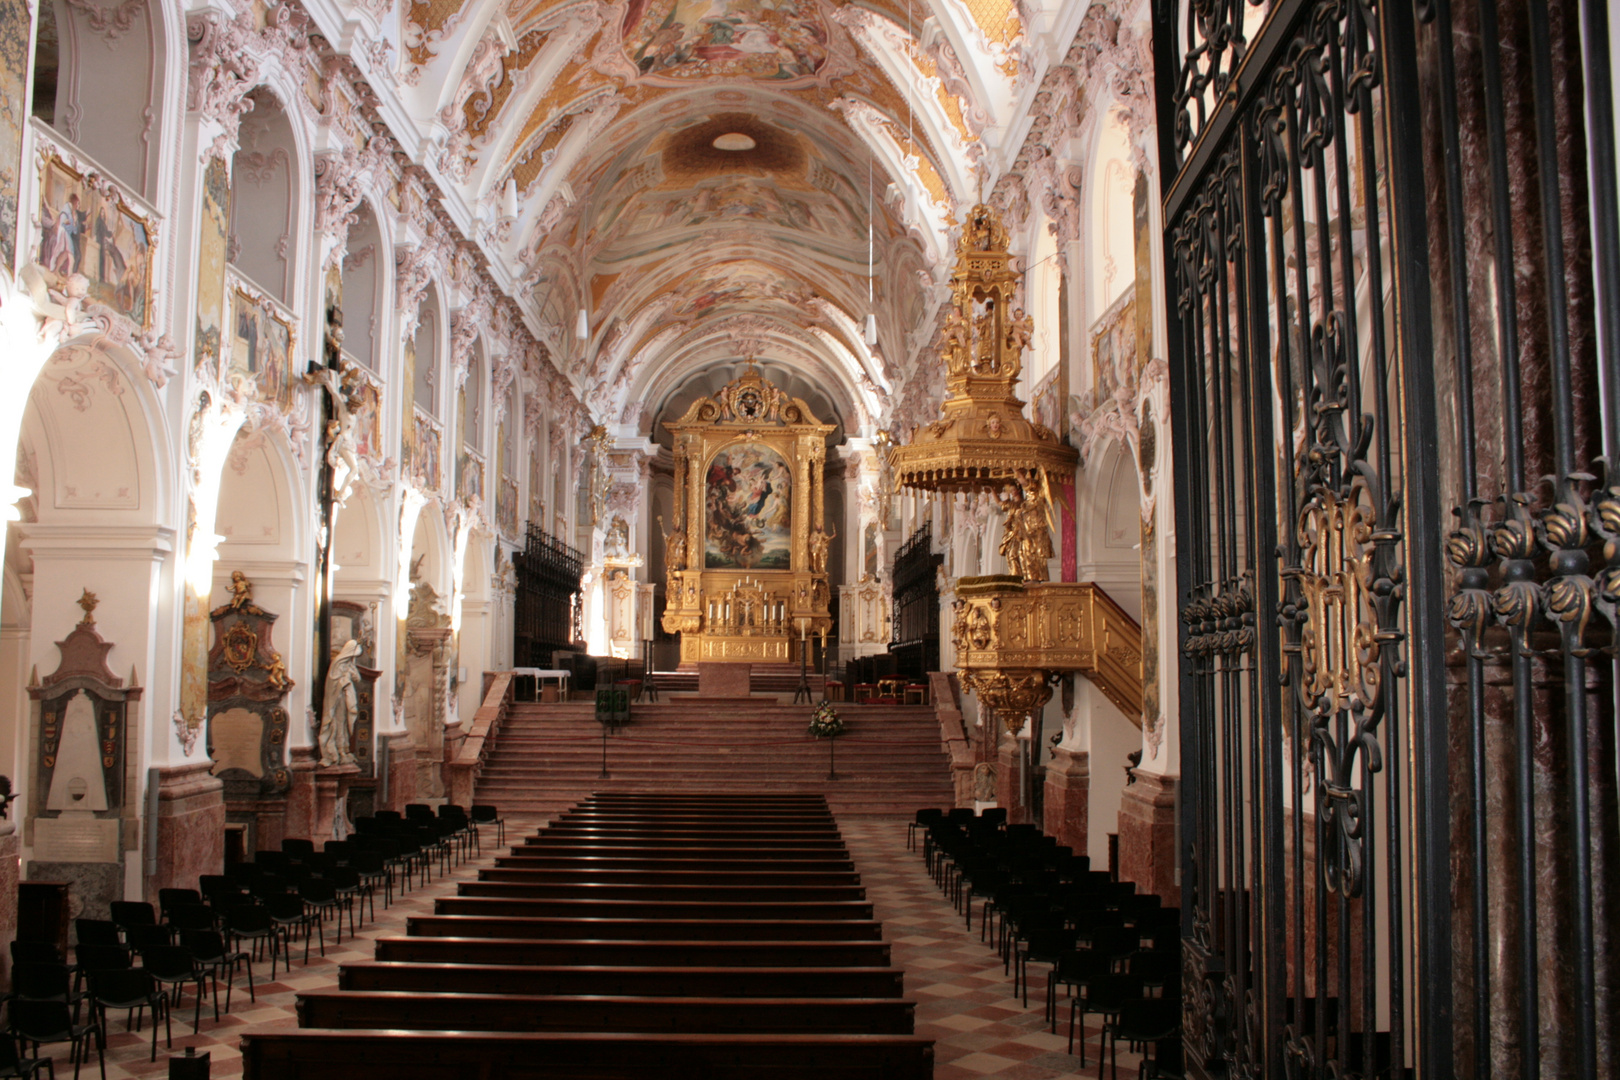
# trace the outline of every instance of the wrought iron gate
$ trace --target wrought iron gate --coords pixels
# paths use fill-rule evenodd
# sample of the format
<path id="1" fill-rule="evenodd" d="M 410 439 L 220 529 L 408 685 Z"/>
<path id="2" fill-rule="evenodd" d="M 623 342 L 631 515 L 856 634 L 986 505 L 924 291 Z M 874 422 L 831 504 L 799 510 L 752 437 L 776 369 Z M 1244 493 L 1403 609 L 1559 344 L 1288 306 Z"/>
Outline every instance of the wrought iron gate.
<path id="1" fill-rule="evenodd" d="M 1170 333 L 1180 602 L 1185 1043 L 1193 1076 L 1614 1076 L 1619 886 L 1613 624 L 1620 593 L 1620 486 L 1602 465 L 1620 451 L 1620 278 L 1607 11 L 1601 0 L 1155 0 L 1154 33 Z"/>

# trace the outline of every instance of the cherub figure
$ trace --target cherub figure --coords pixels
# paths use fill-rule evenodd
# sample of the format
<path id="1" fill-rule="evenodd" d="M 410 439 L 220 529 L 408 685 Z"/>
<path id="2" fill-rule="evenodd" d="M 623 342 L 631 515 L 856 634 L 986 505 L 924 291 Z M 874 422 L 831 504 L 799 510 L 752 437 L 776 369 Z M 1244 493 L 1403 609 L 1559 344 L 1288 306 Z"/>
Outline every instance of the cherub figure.
<path id="1" fill-rule="evenodd" d="M 231 574 L 230 582 L 231 598 L 229 606 L 232 610 L 239 610 L 245 607 L 252 609 L 252 584 L 241 570 L 234 570 Z"/>

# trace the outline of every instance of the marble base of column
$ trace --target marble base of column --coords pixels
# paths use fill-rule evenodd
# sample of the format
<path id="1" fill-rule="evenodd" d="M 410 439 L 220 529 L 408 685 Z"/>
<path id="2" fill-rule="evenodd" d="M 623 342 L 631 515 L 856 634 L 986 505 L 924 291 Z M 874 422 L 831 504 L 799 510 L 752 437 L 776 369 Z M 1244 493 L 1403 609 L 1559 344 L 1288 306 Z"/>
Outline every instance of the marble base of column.
<path id="1" fill-rule="evenodd" d="M 10 990 L 10 943 L 17 937 L 20 868 L 18 859 L 20 847 L 19 837 L 12 822 L 3 820 L 0 825 L 6 832 L 0 835 L 0 949 L 4 949 L 4 955 L 0 955 L 0 986 Z"/>
<path id="2" fill-rule="evenodd" d="M 379 741 L 387 744 L 388 778 L 386 805 L 379 808 L 402 812 L 405 805 L 417 801 L 418 750 L 407 730 L 380 733 Z"/>
<path id="3" fill-rule="evenodd" d="M 1043 832 L 1055 838 L 1059 845 L 1068 846 L 1078 853 L 1088 852 L 1089 755 L 1087 751 L 1057 747 L 1046 767 Z"/>
<path id="4" fill-rule="evenodd" d="M 211 775 L 212 763 L 206 761 L 158 769 L 158 801 L 156 831 L 155 873 L 145 879 L 145 896 L 154 903 L 161 888 L 197 888 L 200 875 L 223 873 L 226 812 L 223 781 Z"/>
<path id="5" fill-rule="evenodd" d="M 1030 808 L 1022 801 L 1021 768 L 1021 751 L 1019 739 L 1004 734 L 998 746 L 997 765 L 997 805 L 1007 810 L 1007 823 L 1020 824 L 1030 822 Z"/>
<path id="6" fill-rule="evenodd" d="M 1137 772 L 1136 782 L 1124 788 L 1119 815 L 1119 861 L 1120 879 L 1136 882 L 1139 892 L 1158 894 L 1167 906 L 1178 904 L 1180 894 L 1176 882 L 1176 776 Z"/>
<path id="7" fill-rule="evenodd" d="M 354 764 L 318 766 L 314 772 L 315 806 L 314 831 L 310 838 L 319 844 L 330 839 L 343 840 L 351 833 L 345 809 L 348 786 L 360 776 L 361 770 Z"/>
<path id="8" fill-rule="evenodd" d="M 296 746 L 289 750 L 289 769 L 291 784 L 286 796 L 286 810 L 284 838 L 314 839 L 317 831 L 316 822 L 317 809 L 314 772 L 317 766 L 317 750 L 311 746 Z"/>

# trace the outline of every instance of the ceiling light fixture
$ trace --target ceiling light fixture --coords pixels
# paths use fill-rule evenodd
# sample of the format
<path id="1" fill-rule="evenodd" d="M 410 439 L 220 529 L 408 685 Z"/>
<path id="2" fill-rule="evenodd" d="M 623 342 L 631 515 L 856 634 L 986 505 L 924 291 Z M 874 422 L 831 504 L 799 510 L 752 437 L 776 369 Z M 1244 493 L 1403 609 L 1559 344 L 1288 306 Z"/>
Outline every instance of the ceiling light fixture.
<path id="1" fill-rule="evenodd" d="M 729 132 L 717 136 L 712 143 L 713 147 L 722 151 L 735 152 L 740 152 L 754 149 L 757 144 L 755 139 L 745 133 L 737 132 Z"/>

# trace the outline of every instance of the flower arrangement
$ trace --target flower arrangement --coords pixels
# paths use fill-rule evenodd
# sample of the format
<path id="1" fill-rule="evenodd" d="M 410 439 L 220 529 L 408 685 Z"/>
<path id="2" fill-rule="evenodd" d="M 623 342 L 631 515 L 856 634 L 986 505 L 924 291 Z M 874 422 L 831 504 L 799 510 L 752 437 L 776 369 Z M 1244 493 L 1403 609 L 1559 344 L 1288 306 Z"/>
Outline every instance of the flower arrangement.
<path id="1" fill-rule="evenodd" d="M 845 733 L 845 726 L 830 701 L 824 700 L 813 711 L 807 734 L 817 739 L 838 737 Z"/>

